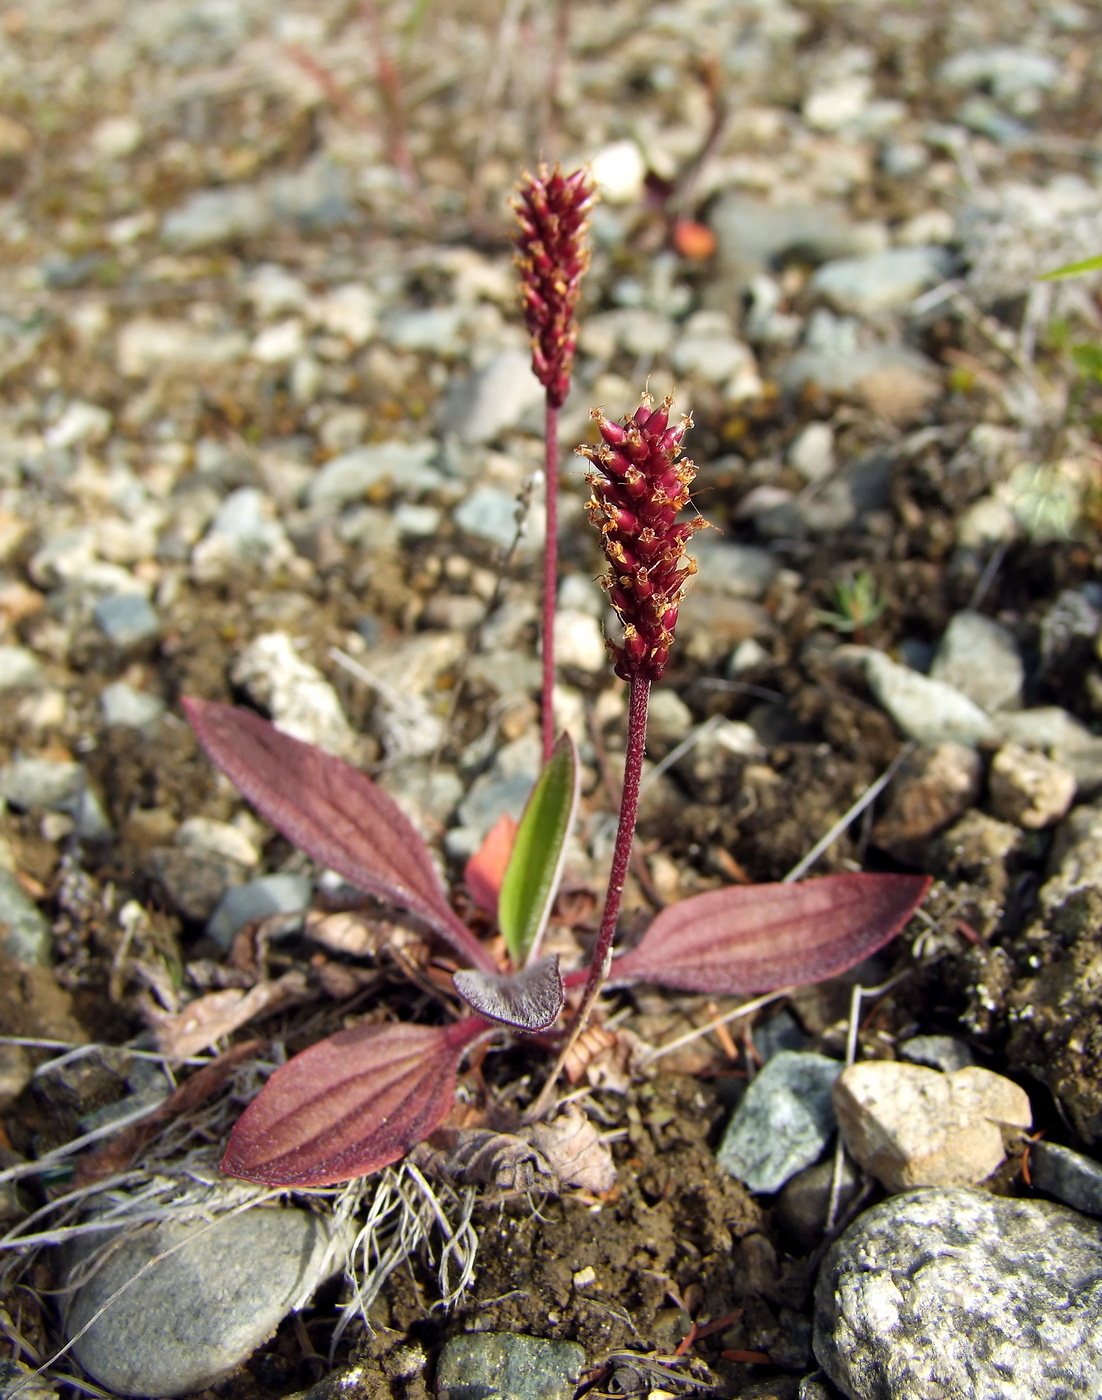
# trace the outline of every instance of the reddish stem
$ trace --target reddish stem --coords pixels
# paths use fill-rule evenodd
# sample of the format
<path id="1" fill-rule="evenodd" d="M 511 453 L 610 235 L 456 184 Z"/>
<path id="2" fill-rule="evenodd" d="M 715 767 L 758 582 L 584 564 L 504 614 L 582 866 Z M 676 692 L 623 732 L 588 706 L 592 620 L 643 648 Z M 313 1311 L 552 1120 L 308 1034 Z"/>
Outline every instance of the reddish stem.
<path id="1" fill-rule="evenodd" d="M 623 790 L 617 831 L 603 916 L 592 956 L 584 992 L 555 1065 L 537 1098 L 525 1115 L 525 1121 L 532 1122 L 543 1116 L 549 1106 L 559 1074 L 576 1041 L 586 1027 L 593 1006 L 609 972 L 612 945 L 630 858 L 637 816 L 651 681 L 637 675 L 630 682 L 628 723 Z"/>
<path id="2" fill-rule="evenodd" d="M 559 483 L 558 410 L 552 403 L 548 392 L 545 413 L 546 536 L 544 550 L 542 617 L 542 668 L 541 713 L 543 758 L 545 765 L 550 759 L 555 740 L 553 693 L 555 675 L 554 632 L 557 586 L 558 487 Z"/>

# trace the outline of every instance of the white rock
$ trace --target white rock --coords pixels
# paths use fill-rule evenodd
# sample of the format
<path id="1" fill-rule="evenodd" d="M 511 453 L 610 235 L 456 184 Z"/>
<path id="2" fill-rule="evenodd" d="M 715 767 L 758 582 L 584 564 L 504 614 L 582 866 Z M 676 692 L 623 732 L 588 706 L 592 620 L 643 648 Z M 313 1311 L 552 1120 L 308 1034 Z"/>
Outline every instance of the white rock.
<path id="1" fill-rule="evenodd" d="M 832 1095 L 843 1141 L 856 1160 L 890 1191 L 902 1191 L 919 1186 L 957 1186 L 975 1184 L 987 1178 L 1005 1158 L 1003 1128 L 1023 1130 L 1031 1126 L 1031 1107 L 1025 1091 L 1006 1078 L 977 1067 L 967 1067 L 947 1075 L 923 1066 L 890 1061 L 866 1061 L 849 1066 L 834 1084 Z"/>
<path id="2" fill-rule="evenodd" d="M 184 821 L 175 834 L 175 845 L 198 848 L 224 857 L 250 868 L 259 864 L 260 856 L 255 846 L 244 833 L 232 824 L 198 816 L 194 816 Z"/>
<path id="3" fill-rule="evenodd" d="M 554 634 L 555 652 L 558 663 L 565 667 L 572 667 L 591 673 L 599 673 L 608 665 L 608 656 L 599 622 L 587 612 L 557 610 L 554 622 Z"/>
<path id="4" fill-rule="evenodd" d="M 129 377 L 144 378 L 164 368 L 210 367 L 230 363 L 244 356 L 247 343 L 244 335 L 237 331 L 205 332 L 186 321 L 139 317 L 127 323 L 119 333 L 115 361 L 121 374 Z"/>
<path id="5" fill-rule="evenodd" d="M 873 81 L 870 75 L 862 73 L 849 76 L 819 87 L 812 91 L 805 100 L 802 111 L 805 122 L 811 127 L 825 131 L 835 131 L 859 118 L 867 106 L 873 90 Z"/>
<path id="6" fill-rule="evenodd" d="M 361 346 L 371 339 L 377 330 L 376 301 L 371 292 L 360 283 L 348 283 L 334 288 L 324 297 L 313 301 L 310 311 L 317 324 L 329 334 L 342 336 L 354 346 Z"/>
<path id="7" fill-rule="evenodd" d="M 308 292 L 304 283 L 285 269 L 275 264 L 265 263 L 256 268 L 246 281 L 244 291 L 260 316 L 266 318 L 292 311 L 300 310 L 307 301 Z"/>
<path id="8" fill-rule="evenodd" d="M 93 128 L 90 138 L 90 143 L 94 152 L 103 159 L 121 159 L 135 153 L 143 138 L 143 129 L 138 119 L 131 114 L 106 117 Z"/>
<path id="9" fill-rule="evenodd" d="M 596 152 L 589 162 L 590 172 L 602 199 L 613 204 L 634 202 L 642 197 L 646 172 L 646 162 L 637 143 L 630 139 L 623 139 L 607 145 Z"/>
<path id="10" fill-rule="evenodd" d="M 261 634 L 243 650 L 230 669 L 234 684 L 243 686 L 253 700 L 268 709 L 277 729 L 342 757 L 350 757 L 356 749 L 356 737 L 349 725 L 335 691 L 318 670 L 300 656 L 291 637 L 283 631 Z"/>
<path id="11" fill-rule="evenodd" d="M 100 704 L 105 724 L 108 728 L 123 727 L 142 729 L 155 723 L 165 709 L 164 701 L 158 697 L 119 681 L 106 686 L 100 695 Z"/>
<path id="12" fill-rule="evenodd" d="M 97 405 L 78 400 L 69 405 L 56 423 L 45 432 L 45 440 L 48 446 L 54 448 L 68 448 L 87 442 L 101 442 L 107 437 L 113 421 L 111 413 Z"/>
<path id="13" fill-rule="evenodd" d="M 997 731 L 990 718 L 968 697 L 950 685 L 924 676 L 892 661 L 882 653 L 873 651 L 865 657 L 865 677 L 874 695 L 908 737 L 932 746 L 950 740 L 971 746 L 996 737 Z"/>
<path id="14" fill-rule="evenodd" d="M 32 651 L 22 646 L 2 645 L 0 649 L 0 692 L 8 690 L 26 688 L 37 688 L 45 682 L 38 659 Z"/>
<path id="15" fill-rule="evenodd" d="M 788 461 L 807 482 L 821 481 L 832 472 L 835 465 L 834 430 L 828 422 L 810 422 L 802 429 L 788 450 Z"/>
<path id="16" fill-rule="evenodd" d="M 250 347 L 250 357 L 264 364 L 280 364 L 295 360 L 302 352 L 304 343 L 302 322 L 297 318 L 290 318 L 261 330 Z"/>

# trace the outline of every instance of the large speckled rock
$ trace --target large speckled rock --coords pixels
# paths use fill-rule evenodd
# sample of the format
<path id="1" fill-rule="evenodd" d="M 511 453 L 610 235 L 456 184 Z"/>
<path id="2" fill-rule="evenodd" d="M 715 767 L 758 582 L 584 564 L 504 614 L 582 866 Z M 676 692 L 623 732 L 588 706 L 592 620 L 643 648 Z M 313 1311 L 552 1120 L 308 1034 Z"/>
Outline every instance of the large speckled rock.
<path id="1" fill-rule="evenodd" d="M 316 1287 L 341 1266 L 346 1250 L 333 1239 L 327 1219 L 301 1210 L 260 1208 L 225 1216 L 212 1225 L 202 1220 L 162 1225 L 116 1243 L 99 1268 L 72 1293 L 64 1323 L 76 1358 L 93 1378 L 118 1395 L 174 1397 L 200 1390 L 247 1358 L 274 1331 L 287 1313 L 306 1304 Z M 75 1250 L 68 1262 L 70 1281 L 89 1249 Z"/>
<path id="2" fill-rule="evenodd" d="M 969 1189 L 933 1189 L 904 1194 L 864 1213 L 835 1244 L 824 1261 L 816 1288 L 814 1349 L 822 1368 L 850 1400 L 1066 1400 L 1098 1396 L 1102 1382 L 1102 1224 L 1048 1202 L 1003 1199 Z"/>

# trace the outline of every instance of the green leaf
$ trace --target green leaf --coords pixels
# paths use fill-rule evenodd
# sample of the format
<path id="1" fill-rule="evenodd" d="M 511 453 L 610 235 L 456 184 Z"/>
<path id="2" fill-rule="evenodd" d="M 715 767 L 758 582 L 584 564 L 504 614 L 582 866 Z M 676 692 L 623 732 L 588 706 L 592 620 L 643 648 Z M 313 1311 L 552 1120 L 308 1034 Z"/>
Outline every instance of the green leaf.
<path id="1" fill-rule="evenodd" d="M 514 966 L 519 969 L 535 956 L 560 879 L 566 843 L 575 813 L 578 795 L 578 765 L 576 747 L 568 734 L 562 734 L 531 793 L 521 819 L 502 884 L 498 904 L 498 923 Z"/>
<path id="2" fill-rule="evenodd" d="M 1042 275 L 1041 280 L 1058 280 L 1096 271 L 1102 270 L 1102 254 L 1083 260 L 1067 264 Z"/>

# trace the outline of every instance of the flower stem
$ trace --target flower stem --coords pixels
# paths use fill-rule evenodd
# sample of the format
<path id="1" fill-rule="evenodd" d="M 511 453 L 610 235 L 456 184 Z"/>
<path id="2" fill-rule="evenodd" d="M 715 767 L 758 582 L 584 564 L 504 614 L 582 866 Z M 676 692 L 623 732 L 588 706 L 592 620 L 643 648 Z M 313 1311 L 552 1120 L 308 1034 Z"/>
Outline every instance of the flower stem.
<path id="1" fill-rule="evenodd" d="M 557 595 L 558 508 L 559 463 L 558 436 L 558 409 L 553 403 L 548 391 L 545 412 L 545 470 L 546 492 L 542 616 L 542 662 L 541 717 L 543 760 L 545 764 L 550 760 L 555 740 L 553 696 L 555 674 L 554 625 Z"/>
<path id="2" fill-rule="evenodd" d="M 612 946 L 630 858 L 637 817 L 651 683 L 648 678 L 637 676 L 630 681 L 627 746 L 619 819 L 604 910 L 582 998 L 570 1024 L 566 1039 L 553 1069 L 536 1100 L 525 1115 L 526 1121 L 535 1121 L 546 1112 L 554 1092 L 554 1086 L 574 1044 L 585 1029 L 597 998 L 609 972 Z"/>

